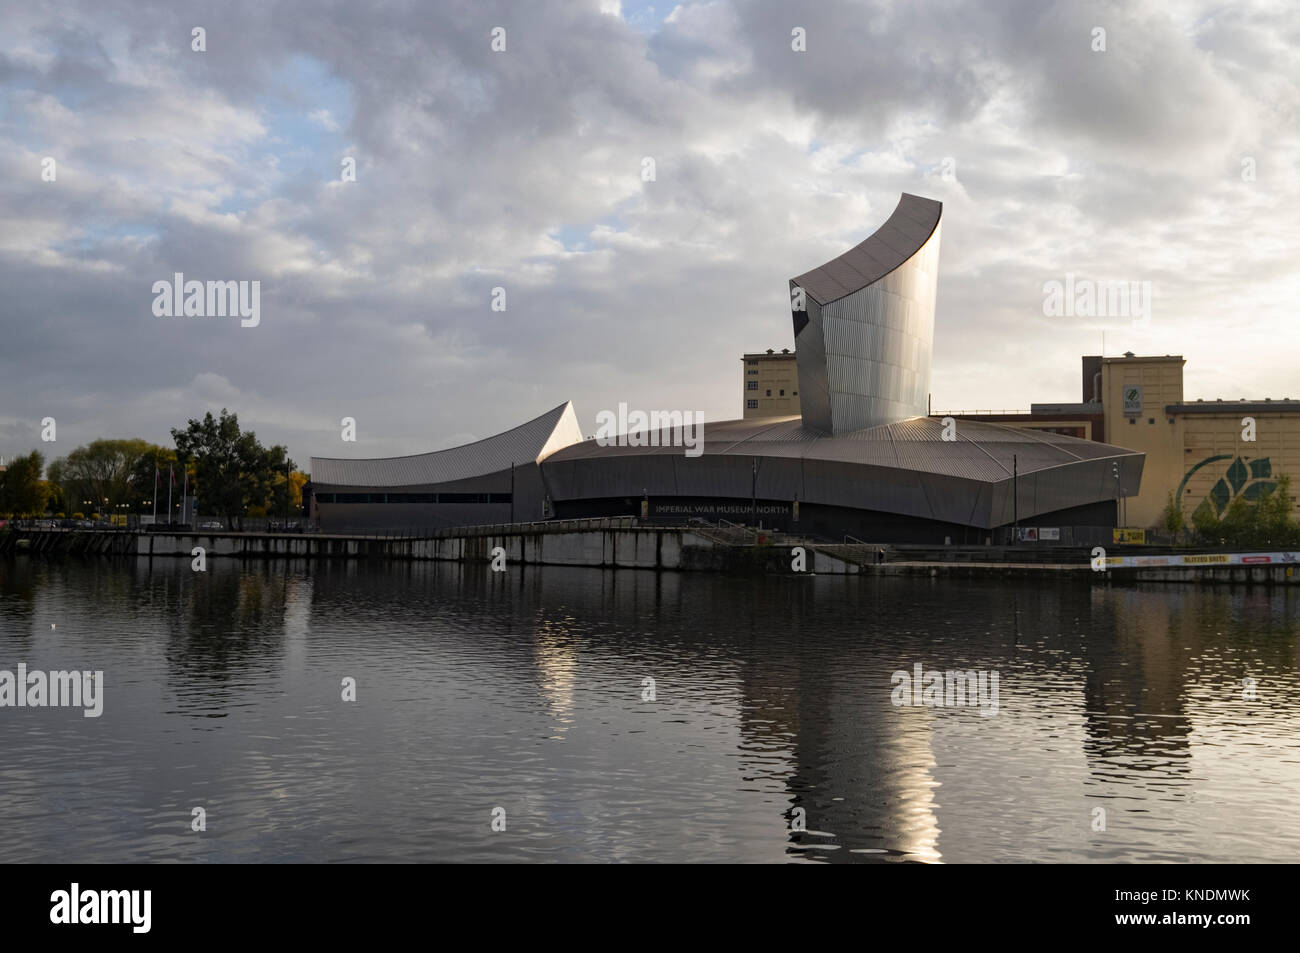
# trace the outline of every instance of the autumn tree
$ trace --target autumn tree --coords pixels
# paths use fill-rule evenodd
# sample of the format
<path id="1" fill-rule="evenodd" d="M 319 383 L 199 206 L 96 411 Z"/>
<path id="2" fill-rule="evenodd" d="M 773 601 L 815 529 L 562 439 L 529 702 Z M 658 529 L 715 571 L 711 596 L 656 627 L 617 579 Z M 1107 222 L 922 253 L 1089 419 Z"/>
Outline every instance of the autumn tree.
<path id="1" fill-rule="evenodd" d="M 12 458 L 5 471 L 0 474 L 0 512 L 15 516 L 41 516 L 45 512 L 48 494 L 48 487 L 42 478 L 44 469 L 44 456 L 34 449 L 29 455 Z"/>
<path id="2" fill-rule="evenodd" d="M 166 459 L 174 460 L 174 453 L 142 439 L 100 439 L 78 448 L 50 465 L 50 480 L 59 486 L 70 509 L 78 509 L 84 500 L 90 500 L 94 509 L 110 509 L 126 504 L 143 512 L 152 501 L 155 461 Z"/>

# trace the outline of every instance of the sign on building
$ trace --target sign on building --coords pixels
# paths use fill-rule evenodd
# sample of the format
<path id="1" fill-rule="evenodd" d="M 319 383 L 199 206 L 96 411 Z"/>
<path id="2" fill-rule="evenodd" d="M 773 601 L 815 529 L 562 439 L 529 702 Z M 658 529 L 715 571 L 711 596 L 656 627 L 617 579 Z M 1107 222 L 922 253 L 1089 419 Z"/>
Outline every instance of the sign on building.
<path id="1" fill-rule="evenodd" d="M 1045 541 L 1049 540 L 1060 541 L 1060 528 L 1039 528 L 1039 539 Z"/>
<path id="2" fill-rule="evenodd" d="M 1113 543 L 1126 543 L 1145 544 L 1145 529 L 1131 528 L 1113 528 Z"/>
<path id="3" fill-rule="evenodd" d="M 1143 390 L 1141 385 L 1124 385 L 1123 390 L 1123 414 L 1133 416 L 1140 416 L 1142 412 L 1143 398 Z"/>

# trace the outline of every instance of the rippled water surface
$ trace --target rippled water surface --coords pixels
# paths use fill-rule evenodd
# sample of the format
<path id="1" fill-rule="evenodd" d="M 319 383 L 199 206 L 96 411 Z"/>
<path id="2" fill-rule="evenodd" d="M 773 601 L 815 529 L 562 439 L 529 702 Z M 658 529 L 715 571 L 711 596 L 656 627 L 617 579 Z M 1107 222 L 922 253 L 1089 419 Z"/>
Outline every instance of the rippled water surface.
<path id="1" fill-rule="evenodd" d="M 207 574 L 191 573 L 188 561 L 0 561 L 0 670 L 103 670 L 104 714 L 87 719 L 76 709 L 0 707 L 0 861 L 1294 861 L 1300 858 L 1300 681 L 1297 670 L 1297 594 L 1278 590 L 815 577 L 753 578 L 517 567 L 503 574 L 461 564 L 210 564 Z M 998 708 L 894 706 L 892 674 L 932 669 L 998 673 Z M 205 808 L 207 831 L 191 831 L 192 808 Z M 343 679 L 356 679 L 356 701 L 343 701 Z M 507 829 L 491 829 L 497 807 Z"/>

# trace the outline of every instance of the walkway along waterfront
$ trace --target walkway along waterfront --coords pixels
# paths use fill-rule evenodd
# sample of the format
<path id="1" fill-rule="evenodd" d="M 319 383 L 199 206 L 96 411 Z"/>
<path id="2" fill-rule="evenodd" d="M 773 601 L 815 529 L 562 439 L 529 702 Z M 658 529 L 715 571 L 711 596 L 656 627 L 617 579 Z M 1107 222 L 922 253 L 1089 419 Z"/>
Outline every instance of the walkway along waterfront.
<path id="1" fill-rule="evenodd" d="M 1300 583 L 1300 553 L 1185 552 L 1151 547 L 1118 547 L 1106 553 L 1106 570 L 1094 569 L 1095 553 L 1085 547 L 916 547 L 862 543 L 830 544 L 739 526 L 653 526 L 625 517 L 463 527 L 420 536 L 380 535 L 368 536 L 278 533 L 78 531 L 9 528 L 0 532 L 0 555 L 110 555 L 169 558 L 194 556 L 199 547 L 206 558 L 426 560 L 491 563 L 499 547 L 507 567 L 531 565 L 742 573 L 904 575 L 987 577 L 1068 575 L 1102 585 L 1113 580 L 1287 585 Z"/>

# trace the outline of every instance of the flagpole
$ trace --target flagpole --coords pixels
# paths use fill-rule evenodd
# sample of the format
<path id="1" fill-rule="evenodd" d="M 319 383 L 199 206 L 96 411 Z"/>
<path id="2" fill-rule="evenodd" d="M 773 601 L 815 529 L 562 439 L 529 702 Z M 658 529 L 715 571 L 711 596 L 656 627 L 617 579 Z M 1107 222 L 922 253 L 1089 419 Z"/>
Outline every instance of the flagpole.
<path id="1" fill-rule="evenodd" d="M 172 490 L 174 483 L 174 477 L 173 466 L 169 464 L 169 485 L 168 508 L 168 525 L 170 526 L 172 522 Z"/>
<path id="2" fill-rule="evenodd" d="M 184 482 L 182 498 L 182 522 L 188 523 L 188 504 L 187 500 L 188 488 L 188 468 L 186 467 L 184 471 Z"/>
<path id="3" fill-rule="evenodd" d="M 160 475 L 158 467 L 156 463 L 155 468 L 155 485 L 153 497 L 153 523 L 156 524 L 156 514 L 158 494 L 158 485 L 160 481 Z"/>

